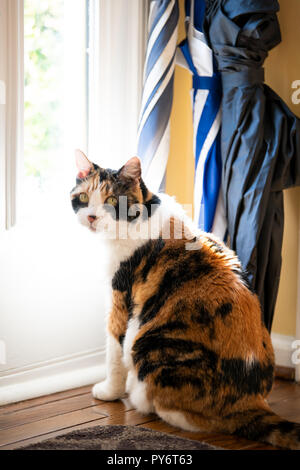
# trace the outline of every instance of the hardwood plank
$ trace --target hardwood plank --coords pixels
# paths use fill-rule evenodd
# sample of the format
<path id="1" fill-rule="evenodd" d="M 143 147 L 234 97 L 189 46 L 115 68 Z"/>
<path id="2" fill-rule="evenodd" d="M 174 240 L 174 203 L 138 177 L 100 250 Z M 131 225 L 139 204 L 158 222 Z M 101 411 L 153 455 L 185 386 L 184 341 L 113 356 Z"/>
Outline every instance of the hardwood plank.
<path id="1" fill-rule="evenodd" d="M 248 447 L 243 450 L 267 450 L 276 451 L 280 450 L 280 449 L 267 444 L 261 443 L 255 443 L 252 445 Z"/>
<path id="2" fill-rule="evenodd" d="M 64 399 L 57 401 L 39 405 L 32 407 L 18 410 L 0 416 L 0 430 L 22 425 L 43 419 L 49 418 L 55 416 L 69 412 L 98 405 L 99 401 L 95 400 L 89 393 Z"/>
<path id="3" fill-rule="evenodd" d="M 293 367 L 288 367 L 275 365 L 275 377 L 280 379 L 282 380 L 286 380 L 291 381 L 295 380 L 295 368 Z"/>
<path id="4" fill-rule="evenodd" d="M 36 443 L 55 437 L 59 436 L 71 431 L 75 430 L 84 429 L 100 425 L 102 424 L 102 418 L 91 422 L 87 424 L 88 423 L 77 424 L 79 425 L 72 426 L 55 431 L 47 433 L 30 438 L 24 439 L 20 441 L 14 442 L 6 445 L 0 446 L 0 451 L 5 450 L 11 450 L 18 449 L 25 446 Z"/>
<path id="5" fill-rule="evenodd" d="M 138 425 L 138 426 L 147 428 L 161 432 L 166 432 L 171 434 L 176 432 L 177 431 L 176 428 L 173 427 L 168 424 L 157 418 L 156 420 L 146 423 Z"/>
<path id="6" fill-rule="evenodd" d="M 299 412 L 296 414 L 295 410 L 288 411 L 282 412 L 282 409 L 278 409 L 278 410 L 279 411 L 273 410 L 277 412 L 275 413 L 282 418 L 295 423 L 300 423 L 299 414 Z"/>
<path id="7" fill-rule="evenodd" d="M 299 383 L 292 381 L 278 380 L 280 379 L 276 380 L 275 380 L 272 391 L 281 390 L 292 390 L 299 394 L 300 392 L 300 383 Z"/>
<path id="8" fill-rule="evenodd" d="M 61 400 L 44 404 L 29 408 L 15 411 L 5 415 L 0 415 L 0 431 L 6 429 L 14 427 L 59 415 L 78 410 L 94 406 L 101 408 L 101 413 L 108 416 L 117 409 L 117 411 L 125 411 L 133 408 L 123 404 L 120 402 L 105 402 L 94 399 L 90 393 L 79 395 Z"/>
<path id="9" fill-rule="evenodd" d="M 63 399 L 88 393 L 90 393 L 93 385 L 90 385 L 78 388 L 77 388 L 40 397 L 11 404 L 0 406 L 0 415 L 14 412 L 22 409 L 26 409 L 41 405 L 47 403 L 55 402 Z"/>
<path id="10" fill-rule="evenodd" d="M 273 389 L 268 397 L 268 402 L 270 406 L 274 403 L 280 401 L 285 398 L 291 399 L 298 398 L 300 395 L 300 384 L 298 384 L 290 382 L 280 381 L 276 381 Z"/>
<path id="11" fill-rule="evenodd" d="M 273 411 L 277 414 L 283 418 L 297 422 L 300 422 L 300 396 L 296 397 L 285 398 L 277 402 L 270 405 L 272 410 Z"/>
<path id="12" fill-rule="evenodd" d="M 0 432 L 0 445 L 6 444 L 31 437 L 37 436 L 57 430 L 66 428 L 77 424 L 86 423 L 100 418 L 105 418 L 112 415 L 117 415 L 119 420 L 121 415 L 127 410 L 122 402 L 99 402 L 97 405 L 83 409 L 36 421 L 19 426 L 2 430 Z"/>
<path id="13" fill-rule="evenodd" d="M 19 441 L 27 438 L 36 436 L 60 429 L 64 429 L 77 424 L 88 423 L 98 419 L 101 417 L 106 418 L 105 414 L 101 413 L 98 407 L 90 407 L 90 408 L 52 417 L 44 420 L 40 420 L 32 423 L 25 424 L 21 426 L 7 429 L 0 432 L 0 446 Z"/>
<path id="14" fill-rule="evenodd" d="M 56 428 L 56 430 L 51 432 L 46 432 L 30 437 L 27 434 L 27 438 L 16 440 L 4 445 L 0 445 L 0 450 L 11 450 L 16 449 L 38 442 L 70 432 L 74 430 L 83 429 L 100 425 L 137 425 L 141 424 L 143 426 L 156 418 L 153 416 L 146 416 L 136 412 L 135 410 L 129 410 L 127 411 L 123 411 L 113 416 L 96 419 L 92 421 L 84 421 L 75 425 L 70 425 L 70 417 L 64 422 L 65 426 L 60 428 Z M 78 416 L 74 417 L 74 412 L 72 418 L 74 422 Z M 40 427 L 37 432 L 41 432 Z M 82 420 L 81 415 L 78 419 Z"/>

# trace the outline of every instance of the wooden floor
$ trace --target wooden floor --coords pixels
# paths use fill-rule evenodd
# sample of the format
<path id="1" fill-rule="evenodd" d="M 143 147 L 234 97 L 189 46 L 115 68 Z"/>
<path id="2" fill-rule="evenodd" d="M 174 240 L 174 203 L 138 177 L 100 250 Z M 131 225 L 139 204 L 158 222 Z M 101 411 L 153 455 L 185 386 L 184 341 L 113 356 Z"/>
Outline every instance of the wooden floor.
<path id="1" fill-rule="evenodd" d="M 15 449 L 22 446 L 40 441 L 76 429 L 99 425 L 113 425 L 120 424 L 141 426 L 183 437 L 199 440 L 227 449 L 242 450 L 272 450 L 274 447 L 249 441 L 244 439 L 218 434 L 184 432 L 176 429 L 166 424 L 153 415 L 144 416 L 121 402 L 104 402 L 93 399 L 91 392 L 91 385 L 76 389 L 18 403 L 0 407 L 0 450 L 7 449 Z M 269 402 L 273 410 L 283 417 L 300 423 L 300 386 L 288 381 L 276 380 Z"/>

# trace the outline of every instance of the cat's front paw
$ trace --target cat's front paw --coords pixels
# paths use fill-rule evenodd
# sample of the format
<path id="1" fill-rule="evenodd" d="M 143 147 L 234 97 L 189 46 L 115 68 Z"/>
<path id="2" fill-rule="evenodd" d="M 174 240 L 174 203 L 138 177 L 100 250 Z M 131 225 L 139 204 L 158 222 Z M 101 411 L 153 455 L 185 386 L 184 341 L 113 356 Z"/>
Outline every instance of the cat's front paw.
<path id="1" fill-rule="evenodd" d="M 94 398 L 101 400 L 108 401 L 112 401 L 116 400 L 120 398 L 124 395 L 124 391 L 118 390 L 120 389 L 115 389 L 109 382 L 105 381 L 99 383 L 94 385 L 92 389 L 92 394 Z"/>

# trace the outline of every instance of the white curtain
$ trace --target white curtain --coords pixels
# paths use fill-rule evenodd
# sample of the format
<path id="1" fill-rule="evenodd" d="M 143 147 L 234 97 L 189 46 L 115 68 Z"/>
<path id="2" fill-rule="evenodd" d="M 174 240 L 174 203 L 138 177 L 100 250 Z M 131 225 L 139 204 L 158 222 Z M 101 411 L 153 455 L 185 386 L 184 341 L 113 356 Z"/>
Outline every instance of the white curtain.
<path id="1" fill-rule="evenodd" d="M 136 153 L 136 138 L 142 88 L 143 66 L 145 51 L 147 12 L 147 0 L 91 0 L 90 23 L 91 47 L 89 52 L 90 56 L 89 105 L 89 154 L 92 160 L 104 167 L 117 168 Z"/>

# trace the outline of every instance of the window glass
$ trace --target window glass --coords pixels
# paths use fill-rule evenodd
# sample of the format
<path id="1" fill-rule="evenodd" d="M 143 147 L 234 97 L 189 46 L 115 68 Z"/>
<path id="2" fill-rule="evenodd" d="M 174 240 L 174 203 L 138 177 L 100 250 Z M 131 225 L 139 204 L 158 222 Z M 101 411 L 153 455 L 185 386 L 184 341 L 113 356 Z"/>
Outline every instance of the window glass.
<path id="1" fill-rule="evenodd" d="M 24 0 L 24 73 L 25 77 L 24 90 L 24 173 L 21 202 L 23 203 L 22 214 L 27 217 L 34 214 L 38 206 L 44 213 L 45 205 L 53 207 L 54 199 L 58 203 L 66 202 L 71 182 L 70 178 L 74 178 L 73 170 L 73 150 L 78 147 L 86 151 L 87 118 L 87 2 L 83 0 Z"/>

